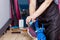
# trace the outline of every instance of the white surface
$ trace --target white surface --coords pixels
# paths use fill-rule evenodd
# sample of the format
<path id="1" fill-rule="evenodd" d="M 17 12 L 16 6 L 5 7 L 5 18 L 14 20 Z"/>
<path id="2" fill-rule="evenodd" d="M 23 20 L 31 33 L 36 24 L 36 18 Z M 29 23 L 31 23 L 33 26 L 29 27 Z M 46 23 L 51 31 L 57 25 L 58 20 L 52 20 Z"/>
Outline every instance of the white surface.
<path id="1" fill-rule="evenodd" d="M 9 0 L 0 0 L 0 30 L 9 19 L 10 17 L 10 9 L 9 6 L 10 8 L 9 4 L 10 6 Z"/>
<path id="2" fill-rule="evenodd" d="M 21 19 L 19 21 L 19 27 L 21 30 L 24 26 L 24 21 L 25 20 Z"/>

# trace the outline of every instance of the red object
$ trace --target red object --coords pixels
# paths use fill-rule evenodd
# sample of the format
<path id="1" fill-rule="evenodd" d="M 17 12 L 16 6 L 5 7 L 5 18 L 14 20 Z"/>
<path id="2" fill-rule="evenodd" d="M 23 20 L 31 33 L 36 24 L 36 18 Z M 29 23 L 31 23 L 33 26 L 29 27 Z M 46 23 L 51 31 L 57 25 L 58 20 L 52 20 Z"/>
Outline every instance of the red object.
<path id="1" fill-rule="evenodd" d="M 36 33 L 32 28 L 32 27 L 27 28 L 29 29 L 29 32 L 32 37 L 37 37 L 36 34 Z"/>
<path id="2" fill-rule="evenodd" d="M 10 1 L 10 8 L 11 18 L 13 18 L 13 11 L 12 6 L 11 3 L 12 5 L 11 0 Z"/>
<path id="3" fill-rule="evenodd" d="M 11 17 L 10 15 L 11 19 L 13 19 L 13 15 L 14 11 L 13 13 L 12 2 L 12 0 L 10 0 L 10 13 Z M 12 25 L 14 25 L 14 21 L 12 20 L 11 26 Z"/>
<path id="4" fill-rule="evenodd" d="M 21 20 L 20 12 L 18 4 L 18 0 L 14 0 L 14 2 L 16 13 L 18 21 L 20 18 Z"/>
<path id="5" fill-rule="evenodd" d="M 59 11 L 60 9 L 60 0 L 58 0 L 59 6 Z"/>
<path id="6" fill-rule="evenodd" d="M 18 0 L 10 0 L 10 12 L 12 21 L 11 25 L 12 24 L 13 27 L 15 23 L 18 23 L 18 20 L 21 19 L 20 12 L 18 4 Z M 16 15 L 15 16 L 15 14 L 16 14 Z M 17 21 L 16 22 L 16 20 L 17 20 Z"/>

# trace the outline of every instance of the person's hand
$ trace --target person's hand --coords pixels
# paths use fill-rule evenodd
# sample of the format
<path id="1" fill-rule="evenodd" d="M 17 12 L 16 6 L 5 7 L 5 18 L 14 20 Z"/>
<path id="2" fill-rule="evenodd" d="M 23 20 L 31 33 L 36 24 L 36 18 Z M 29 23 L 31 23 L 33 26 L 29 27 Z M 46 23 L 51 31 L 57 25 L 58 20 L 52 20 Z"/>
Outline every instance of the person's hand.
<path id="1" fill-rule="evenodd" d="M 34 16 L 28 16 L 26 19 L 26 24 L 29 24 L 30 20 L 31 21 L 35 22 L 35 20 Z"/>
<path id="2" fill-rule="evenodd" d="M 28 16 L 26 19 L 26 24 L 27 24 L 32 20 L 31 16 Z"/>

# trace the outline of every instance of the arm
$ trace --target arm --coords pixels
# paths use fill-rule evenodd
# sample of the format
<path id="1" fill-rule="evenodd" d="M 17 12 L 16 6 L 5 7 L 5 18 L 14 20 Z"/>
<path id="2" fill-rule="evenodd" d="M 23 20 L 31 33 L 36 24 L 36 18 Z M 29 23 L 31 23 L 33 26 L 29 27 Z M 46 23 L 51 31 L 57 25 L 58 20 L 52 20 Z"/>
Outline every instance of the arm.
<path id="1" fill-rule="evenodd" d="M 34 19 L 43 13 L 51 3 L 53 0 L 45 0 L 37 10 L 38 11 L 35 11 L 33 15 L 32 15 Z"/>
<path id="2" fill-rule="evenodd" d="M 39 15 L 41 15 L 47 8 L 52 3 L 53 0 L 46 0 L 41 4 L 41 6 L 35 11 L 35 8 L 36 8 L 36 0 L 30 0 L 30 2 L 32 1 L 32 3 L 30 3 L 30 16 L 29 17 L 27 17 L 27 19 L 26 19 L 26 24 L 28 24 L 32 20 L 33 22 L 35 22 L 36 17 L 37 18 Z M 32 3 L 35 4 L 35 6 L 33 7 Z M 34 3 L 33 3 L 33 1 L 35 1 Z M 32 14 L 33 13 L 33 14 Z"/>
<path id="3" fill-rule="evenodd" d="M 36 6 L 36 0 L 30 0 L 29 11 L 30 15 L 31 15 L 35 12 Z"/>

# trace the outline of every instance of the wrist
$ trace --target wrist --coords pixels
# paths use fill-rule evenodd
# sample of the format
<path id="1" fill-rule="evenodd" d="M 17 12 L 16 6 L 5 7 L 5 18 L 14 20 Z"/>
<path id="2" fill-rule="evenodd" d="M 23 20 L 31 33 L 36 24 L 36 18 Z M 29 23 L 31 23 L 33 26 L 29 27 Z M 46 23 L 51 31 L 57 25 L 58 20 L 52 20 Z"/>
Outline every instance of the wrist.
<path id="1" fill-rule="evenodd" d="M 31 17 L 34 21 L 37 17 L 36 15 L 32 15 Z"/>

